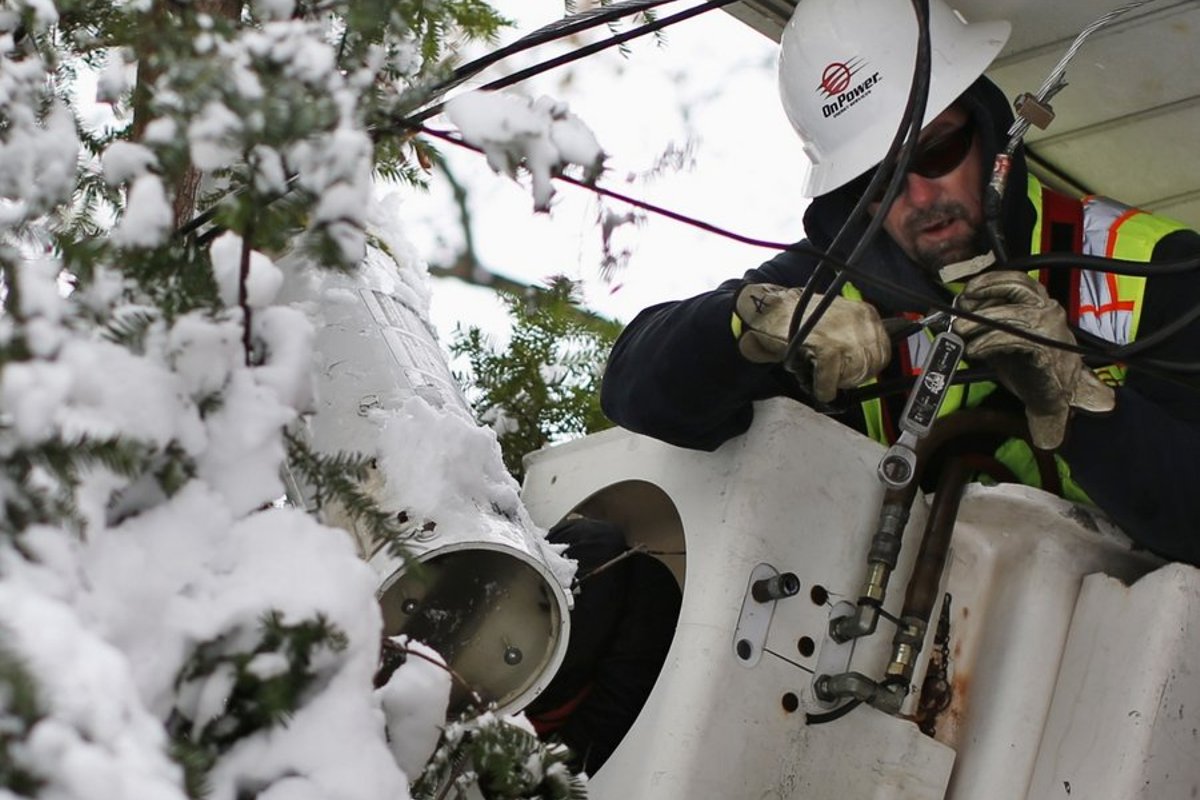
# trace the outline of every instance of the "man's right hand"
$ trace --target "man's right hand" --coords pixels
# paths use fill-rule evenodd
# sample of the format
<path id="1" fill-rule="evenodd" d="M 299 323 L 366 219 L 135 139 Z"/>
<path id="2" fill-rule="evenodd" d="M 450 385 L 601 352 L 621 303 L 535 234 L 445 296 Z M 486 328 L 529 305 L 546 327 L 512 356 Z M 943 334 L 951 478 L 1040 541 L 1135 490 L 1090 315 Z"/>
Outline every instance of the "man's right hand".
<path id="1" fill-rule="evenodd" d="M 838 389 L 852 388 L 875 376 L 888 364 L 891 356 L 891 343 L 877 312 L 870 304 L 835 296 L 799 349 L 799 354 L 812 365 L 814 398 L 825 404 L 833 400 Z M 748 360 L 757 363 L 778 363 L 783 361 L 791 335 L 802 324 L 795 311 L 803 290 L 762 283 L 743 285 L 735 297 L 732 325 L 740 353 Z M 805 311 L 805 319 L 817 307 L 823 296 L 815 293 Z"/>

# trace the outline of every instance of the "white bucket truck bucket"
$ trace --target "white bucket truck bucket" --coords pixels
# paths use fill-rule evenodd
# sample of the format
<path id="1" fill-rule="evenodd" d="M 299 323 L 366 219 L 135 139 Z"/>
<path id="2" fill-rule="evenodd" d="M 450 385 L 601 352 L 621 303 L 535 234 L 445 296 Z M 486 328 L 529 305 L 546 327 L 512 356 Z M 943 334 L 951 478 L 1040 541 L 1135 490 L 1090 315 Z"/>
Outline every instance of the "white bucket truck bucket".
<path id="1" fill-rule="evenodd" d="M 540 451 L 528 458 L 523 498 L 534 520 L 547 527 L 572 512 L 621 523 L 631 544 L 662 554 L 683 588 L 682 610 L 664 667 L 642 711 L 609 760 L 588 780 L 591 800 L 728 798 L 996 800 L 1066 797 L 1070 787 L 1087 787 L 1086 797 L 1169 797 L 1200 783 L 1190 743 L 1200 722 L 1200 674 L 1189 664 L 1200 643 L 1200 569 L 1162 562 L 1138 550 L 1097 512 L 1028 487 L 969 485 L 962 497 L 937 595 L 939 603 L 902 709 L 893 715 L 864 702 L 840 716 L 815 688 L 821 675 L 883 676 L 897 626 L 883 615 L 875 633 L 840 644 L 830 637 L 830 622 L 858 602 L 883 491 L 875 473 L 884 448 L 834 421 L 785 399 L 759 403 L 752 429 L 711 453 L 689 451 L 617 429 Z M 897 618 L 932 503 L 917 493 L 883 611 Z M 764 576 L 791 574 L 790 596 L 756 598 L 754 587 Z"/>

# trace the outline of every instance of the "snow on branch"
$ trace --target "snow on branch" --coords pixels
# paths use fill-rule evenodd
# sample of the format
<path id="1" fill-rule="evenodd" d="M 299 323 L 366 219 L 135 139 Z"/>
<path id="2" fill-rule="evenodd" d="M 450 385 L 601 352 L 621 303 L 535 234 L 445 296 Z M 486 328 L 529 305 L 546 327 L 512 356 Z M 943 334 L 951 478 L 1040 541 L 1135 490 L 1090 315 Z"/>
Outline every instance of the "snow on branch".
<path id="1" fill-rule="evenodd" d="M 535 101 L 512 94 L 478 92 L 460 96 L 445 103 L 445 113 L 461 132 L 465 140 L 483 150 L 492 169 L 515 178 L 518 168 L 524 166 L 531 173 L 535 211 L 548 212 L 554 192 L 551 179 L 570 165 L 583 167 L 585 180 L 592 181 L 602 172 L 606 156 L 592 132 L 581 119 L 569 111 L 566 104 L 544 96 Z"/>
<path id="2" fill-rule="evenodd" d="M 444 72 L 442 40 L 489 37 L 503 21 L 483 1 L 304 4 L 281 0 L 178 3 L 18 0 L 0 6 L 0 573 L 0 797 L 56 798 L 404 800 L 442 730 L 447 704 L 427 688 L 443 684 L 413 668 L 396 672 L 381 694 L 374 685 L 383 630 L 378 574 L 331 516 L 309 508 L 294 482 L 298 433 L 331 399 L 315 379 L 319 333 L 331 329 L 329 309 L 349 299 L 361 305 L 364 320 L 391 336 L 395 321 L 370 315 L 385 308 L 428 325 L 424 268 L 412 254 L 394 210 L 376 201 L 372 175 L 402 171 L 410 157 L 404 147 L 378 148 L 367 131 L 396 116 L 427 73 Z M 335 446 L 309 459 L 326 495 L 369 524 L 374 540 L 406 527 L 402 512 L 479 507 L 508 522 L 521 512 L 516 486 L 502 469 L 494 439 L 463 414 L 451 418 L 413 402 L 422 417 L 397 407 L 385 437 L 376 429 L 366 447 L 347 447 L 337 424 Z M 602 155 L 586 128 L 555 103 L 530 104 L 511 164 L 529 163 L 547 204 L 549 175 L 571 163 L 598 171 Z M 426 445 L 440 474 L 394 470 L 388 509 L 365 489 L 367 465 L 409 462 Z M 93 128 L 73 81 L 108 58 L 98 94 L 115 118 L 110 128 Z M 385 387 L 372 386 L 333 420 L 376 418 Z M 385 354 L 356 365 L 339 356 L 338 386 L 348 386 L 347 367 L 371 381 L 395 359 Z M 331 274 L 347 286 L 308 297 L 283 292 Z M 448 512 L 438 514 L 439 533 L 469 526 Z M 368 262 L 386 250 L 387 271 L 376 284 Z M 356 328 L 346 338 L 355 357 L 365 352 Z M 493 454 L 498 466 L 484 471 L 477 461 Z M 381 210 L 391 226 L 371 225 Z"/>

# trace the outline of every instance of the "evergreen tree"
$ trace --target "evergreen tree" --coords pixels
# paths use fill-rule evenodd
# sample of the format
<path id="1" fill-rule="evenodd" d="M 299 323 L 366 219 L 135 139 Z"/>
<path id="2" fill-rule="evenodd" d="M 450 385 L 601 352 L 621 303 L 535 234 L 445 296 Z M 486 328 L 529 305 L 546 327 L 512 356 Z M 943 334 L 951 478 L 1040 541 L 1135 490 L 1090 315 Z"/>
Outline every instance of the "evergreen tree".
<path id="1" fill-rule="evenodd" d="M 373 219 L 372 175 L 419 184 L 423 145 L 396 122 L 434 97 L 448 71 L 449 44 L 463 37 L 488 40 L 505 21 L 481 0 L 251 0 L 198 0 L 194 3 L 10 0 L 0 3 L 0 271 L 4 290 L 0 337 L 0 791 L 26 797 L 280 797 L 403 798 L 409 784 L 390 756 L 371 683 L 378 662 L 380 633 L 374 574 L 357 558 L 348 538 L 297 509 L 278 507 L 285 462 L 377 537 L 396 540 L 411 532 L 402 513 L 380 507 L 366 488 L 371 462 L 361 454 L 313 452 L 295 431 L 313 406 L 309 376 L 314 326 L 302 310 L 279 301 L 279 285 L 310 270 L 355 270 L 369 251 L 387 251 Z M 115 123 L 97 128 L 79 77 L 98 73 L 97 100 L 111 108 Z M 539 748 L 525 739 L 501 745 L 500 773 Z"/>
<path id="2" fill-rule="evenodd" d="M 420 800 L 441 800 L 469 785 L 476 785 L 487 800 L 585 800 L 586 785 L 581 777 L 571 773 L 566 764 L 570 754 L 562 745 L 544 746 L 531 732 L 503 723 L 492 715 L 483 714 L 449 725 L 426 771 L 414 786 L 414 796 Z"/>
<path id="3" fill-rule="evenodd" d="M 467 356 L 470 372 L 458 376 L 466 387 L 477 417 L 496 431 L 508 470 L 520 481 L 524 474 L 522 459 L 526 454 L 557 441 L 601 430 L 611 426 L 599 406 L 599 385 L 605 359 L 622 326 L 584 311 L 578 304 L 577 285 L 561 276 L 544 289 L 532 289 L 522 295 L 508 293 L 504 299 L 512 320 L 511 339 L 502 351 L 497 350 L 480 328 L 474 325 L 459 331 L 451 347 L 452 354 Z"/>
<path id="4" fill-rule="evenodd" d="M 36 681 L 29 673 L 25 665 L 4 647 L 0 647 L 0 697 L 5 699 L 0 705 L 0 786 L 18 797 L 35 797 L 44 784 L 30 768 L 22 764 L 16 750 L 35 724 L 44 716 L 37 696 Z"/>

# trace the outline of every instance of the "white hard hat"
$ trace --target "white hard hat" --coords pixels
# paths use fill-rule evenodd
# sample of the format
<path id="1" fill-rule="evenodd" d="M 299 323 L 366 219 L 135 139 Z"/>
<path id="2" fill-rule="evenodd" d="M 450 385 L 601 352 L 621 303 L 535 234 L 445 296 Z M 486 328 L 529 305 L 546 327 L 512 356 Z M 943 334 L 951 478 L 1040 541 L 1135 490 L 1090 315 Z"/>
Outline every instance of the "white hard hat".
<path id="1" fill-rule="evenodd" d="M 779 66 L 780 88 L 785 112 L 801 138 L 805 152 L 812 164 L 801 190 L 805 197 L 819 196 L 846 184 L 881 161 L 901 122 L 914 71 L 918 37 L 917 19 L 909 0 L 801 0 L 782 34 Z M 944 110 L 986 70 L 1007 41 L 1011 26 L 1005 20 L 968 24 L 941 0 L 929 0 L 931 73 L 924 125 Z"/>

